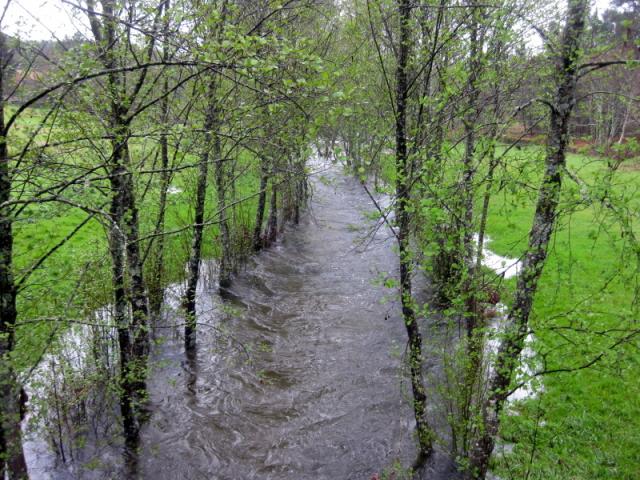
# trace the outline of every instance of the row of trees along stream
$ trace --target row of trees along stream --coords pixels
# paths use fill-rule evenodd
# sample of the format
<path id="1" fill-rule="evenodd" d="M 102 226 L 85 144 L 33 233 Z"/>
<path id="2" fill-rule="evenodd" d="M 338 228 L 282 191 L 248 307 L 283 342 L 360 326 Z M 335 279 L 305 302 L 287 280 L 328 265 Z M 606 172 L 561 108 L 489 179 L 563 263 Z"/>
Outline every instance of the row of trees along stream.
<path id="1" fill-rule="evenodd" d="M 152 331 L 162 317 L 164 288 L 171 282 L 181 279 L 187 263 L 183 300 L 185 349 L 195 349 L 197 328 L 195 296 L 203 255 L 218 257 L 220 289 L 227 287 L 243 258 L 275 241 L 284 222 L 297 222 L 306 199 L 308 144 L 315 134 L 314 113 L 325 93 L 321 57 L 330 44 L 330 35 L 316 36 L 324 19 L 334 16 L 330 2 L 302 1 L 127 2 L 90 0 L 71 5 L 81 26 L 73 39 L 44 42 L 24 41 L 0 34 L 0 138 L 0 236 L 1 382 L 0 441 L 3 472 L 11 478 L 27 477 L 20 427 L 24 397 L 22 386 L 31 371 L 71 322 L 91 323 L 90 311 L 110 304 L 107 325 L 117 329 L 118 369 L 114 372 L 126 447 L 132 450 L 137 445 L 146 397 L 145 387 Z M 52 226 L 45 247 L 28 243 L 29 233 L 19 227 L 26 221 Z M 42 281 L 56 269 L 57 285 Z M 65 457 L 64 445 L 60 438 L 56 449 Z M 63 263 L 51 263 L 67 252 Z M 112 381 L 109 375 L 92 381 Z M 97 363 L 111 360 L 96 356 Z"/>
<path id="2" fill-rule="evenodd" d="M 96 376 L 87 381 L 115 384 L 126 448 L 135 450 L 144 418 L 151 337 L 163 314 L 165 286 L 183 280 L 184 341 L 187 353 L 197 345 L 196 293 L 203 257 L 217 257 L 219 288 L 224 292 L 244 258 L 276 241 L 284 222 L 298 222 L 307 198 L 308 160 L 313 142 L 327 157 L 334 153 L 362 183 L 397 242 L 399 275 L 396 287 L 408 338 L 406 361 L 411 388 L 419 454 L 416 466 L 427 464 L 442 443 L 468 478 L 485 479 L 508 397 L 520 380 L 521 353 L 531 328 L 530 316 L 553 235 L 563 216 L 583 206 L 598 204 L 605 223 L 625 237 L 623 249 L 640 266 L 640 250 L 627 197 L 612 189 L 621 161 L 611 161 L 597 182 L 586 181 L 566 167 L 569 133 L 592 121 L 595 126 L 588 132 L 603 150 L 628 148 L 624 137 L 637 131 L 637 99 L 624 90 L 624 81 L 609 82 L 604 93 L 596 80 L 606 68 L 633 78 L 633 63 L 638 57 L 637 30 L 625 23 L 639 13 L 634 1 L 619 16 L 589 17 L 587 0 L 570 0 L 560 11 L 536 1 L 469 2 L 390 0 L 213 0 L 208 2 L 88 0 L 68 3 L 80 25 L 74 38 L 36 43 L 0 33 L 0 468 L 9 479 L 28 477 L 20 433 L 25 404 L 23 384 L 72 323 L 117 330 L 115 369 L 107 356 L 95 353 Z M 492 198 L 505 191 L 535 193 L 537 201 L 517 283 L 512 291 L 481 265 Z M 543 364 L 532 376 L 588 368 L 636 340 L 637 328 L 628 325 L 638 306 L 636 287 L 631 306 L 616 328 L 583 350 L 573 365 Z M 502 289 L 512 296 L 495 355 L 491 354 L 491 314 Z M 538 159 L 513 166 L 508 163 L 523 141 L 541 135 L 546 147 Z M 424 350 L 440 352 L 441 374 L 434 380 L 423 375 Z M 430 301 L 421 301 L 413 280 L 424 272 L 430 283 Z M 429 336 L 435 317 L 455 340 L 446 344 Z M 110 305 L 106 325 L 95 325 L 90 313 Z M 430 418 L 430 404 L 446 412 L 446 429 Z M 369 180 L 392 199 L 389 208 L 376 201 Z M 561 199 L 566 177 L 573 183 L 575 202 Z M 597 37 L 618 47 L 598 50 Z M 64 442 L 59 438 L 56 449 L 64 457 Z"/>
<path id="3" fill-rule="evenodd" d="M 580 329 L 570 322 L 561 326 L 530 319 L 540 280 L 552 246 L 553 234 L 577 208 L 601 209 L 624 240 L 622 250 L 633 259 L 631 269 L 613 274 L 637 283 L 639 246 L 634 229 L 632 192 L 612 198 L 610 180 L 618 175 L 622 160 L 615 150 L 634 154 L 636 139 L 624 136 L 637 129 L 637 96 L 616 84 L 615 78 L 637 78 L 638 43 L 636 2 L 617 2 L 624 10 L 608 10 L 603 18 L 590 14 L 587 0 L 571 0 L 559 11 L 538 2 L 425 2 L 368 0 L 351 4 L 340 51 L 354 60 L 342 79 L 352 102 L 353 114 L 320 131 L 327 144 L 340 146 L 345 161 L 354 174 L 373 179 L 374 187 L 391 196 L 391 206 L 375 204 L 397 240 L 400 276 L 397 284 L 408 337 L 407 374 L 410 378 L 419 447 L 418 467 L 428 463 L 443 440 L 468 478 L 486 478 L 508 397 L 529 378 L 593 367 L 620 347 L 632 349 L 637 340 L 637 287 L 629 294 L 626 312 L 614 322 L 619 332 L 604 342 L 591 343 L 599 333 L 573 336 Z M 502 276 L 482 266 L 490 208 L 496 197 L 527 190 L 532 194 L 527 246 L 521 250 L 517 285 L 507 288 Z M 583 179 L 567 165 L 570 133 L 592 135 L 589 144 L 610 156 L 602 186 Z M 533 365 L 527 375 L 522 374 L 524 341 L 533 330 L 544 331 L 545 327 L 572 332 L 567 340 L 550 348 L 564 352 L 555 357 L 547 350 L 543 363 Z M 518 151 L 533 137 L 546 148 L 538 148 L 535 164 L 517 165 Z M 431 363 L 434 350 L 444 372 L 436 378 L 425 378 L 423 367 L 426 355 Z M 426 273 L 430 297 L 426 304 L 412 280 Z M 433 404 L 447 421 L 446 432 L 428 412 Z M 503 292 L 509 310 L 503 317 L 499 293 Z M 604 113 L 604 118 L 593 113 L 594 105 Z M 603 128 L 617 134 L 599 136 Z M 594 192 L 602 187 L 607 192 L 600 196 Z"/>

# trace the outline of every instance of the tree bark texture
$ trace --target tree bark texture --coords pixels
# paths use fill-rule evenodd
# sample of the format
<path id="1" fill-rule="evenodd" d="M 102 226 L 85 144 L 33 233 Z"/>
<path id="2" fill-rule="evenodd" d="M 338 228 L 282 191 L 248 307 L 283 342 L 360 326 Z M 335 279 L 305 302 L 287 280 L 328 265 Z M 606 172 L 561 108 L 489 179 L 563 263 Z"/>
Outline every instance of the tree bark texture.
<path id="1" fill-rule="evenodd" d="M 585 17 L 589 7 L 588 0 L 568 0 L 567 22 L 563 34 L 559 57 L 556 64 L 556 92 L 551 114 L 544 175 L 540 189 L 527 249 L 518 279 L 514 302 L 507 319 L 504 339 L 500 346 L 490 380 L 489 395 L 483 407 L 483 431 L 474 445 L 470 455 L 470 476 L 475 479 L 484 479 L 499 427 L 499 417 L 507 397 L 512 379 L 517 368 L 528 330 L 528 322 L 539 280 L 545 264 L 550 239 L 555 226 L 561 191 L 563 171 L 565 167 L 569 120 L 574 106 L 577 78 L 577 61 L 580 55 L 580 42 L 585 26 Z"/>
<path id="2" fill-rule="evenodd" d="M 12 365 L 10 356 L 15 344 L 15 330 L 17 319 L 16 299 L 17 293 L 13 275 L 13 243 L 12 212 L 9 206 L 0 207 L 0 476 L 15 479 L 27 478 L 27 470 L 22 445 L 22 439 L 20 411 L 20 388 Z M 6 63 L 7 53 L 4 33 L 0 32 L 0 206 L 11 199 L 11 179 L 4 113 L 4 67 Z"/>
<path id="3" fill-rule="evenodd" d="M 422 337 L 415 316 L 413 304 L 411 272 L 410 235 L 410 190 L 407 142 L 407 112 L 408 82 L 407 68 L 410 50 L 410 27 L 411 5 L 409 0 L 399 0 L 400 34 L 399 39 L 396 75 L 396 109 L 395 116 L 396 166 L 397 172 L 396 193 L 397 238 L 399 250 L 400 291 L 403 317 L 408 336 L 409 347 L 408 352 L 408 359 L 413 396 L 413 405 L 419 445 L 419 462 L 429 456 L 432 452 L 433 433 L 426 417 L 426 391 L 422 376 Z"/>
<path id="4" fill-rule="evenodd" d="M 267 224 L 267 232 L 265 238 L 266 240 L 265 245 L 268 246 L 275 242 L 277 238 L 278 232 L 278 223 L 277 200 L 277 192 L 278 190 L 275 176 L 272 176 L 271 187 L 270 203 L 269 216 Z"/>
<path id="5" fill-rule="evenodd" d="M 267 159 L 263 157 L 261 160 L 260 187 L 258 198 L 258 202 L 253 237 L 253 250 L 256 252 L 260 251 L 263 247 L 264 242 L 262 229 L 263 225 L 266 202 L 268 179 L 268 175 L 269 165 Z"/>
<path id="6" fill-rule="evenodd" d="M 232 263 L 232 248 L 226 198 L 227 179 L 226 166 L 226 160 L 222 158 L 222 151 L 221 142 L 219 136 L 214 133 L 213 144 L 214 163 L 216 190 L 219 215 L 219 224 L 221 253 L 219 263 L 219 287 L 222 291 L 231 285 Z"/>

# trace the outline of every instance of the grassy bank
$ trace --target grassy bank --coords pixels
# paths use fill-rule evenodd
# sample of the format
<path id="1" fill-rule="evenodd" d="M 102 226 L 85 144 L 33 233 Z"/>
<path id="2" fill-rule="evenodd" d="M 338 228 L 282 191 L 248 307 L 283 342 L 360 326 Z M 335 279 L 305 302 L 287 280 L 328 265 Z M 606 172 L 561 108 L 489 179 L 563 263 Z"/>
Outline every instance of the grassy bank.
<path id="1" fill-rule="evenodd" d="M 66 320 L 83 320 L 89 318 L 92 311 L 111 302 L 111 264 L 104 221 L 97 215 L 74 232 L 89 217 L 89 213 L 79 208 L 54 202 L 29 204 L 18 216 L 14 224 L 14 271 L 18 281 L 52 249 L 73 232 L 72 237 L 45 260 L 30 276 L 18 296 L 18 306 L 21 326 L 17 330 L 20 357 L 16 360 L 26 368 L 33 364 L 56 336 L 55 332 L 64 331 Z M 197 171 L 196 167 L 177 170 L 173 176 L 167 202 L 165 231 L 176 233 L 165 236 L 165 279 L 168 284 L 181 280 L 184 276 L 192 232 L 188 227 L 192 224 Z M 234 195 L 237 200 L 250 197 L 230 210 L 229 216 L 240 229 L 252 228 L 258 199 L 253 195 L 259 190 L 258 161 L 251 155 L 242 152 L 237 159 L 238 170 L 245 173 L 236 181 Z M 158 212 L 160 177 L 158 173 L 136 175 L 136 182 L 140 218 L 141 238 L 154 232 Z M 98 158 L 93 159 L 88 148 L 70 154 L 68 150 L 59 152 L 65 166 L 49 180 L 46 170 L 55 168 L 55 164 L 34 167 L 40 186 L 54 183 L 65 175 L 71 178 L 93 161 L 98 163 Z M 213 223 L 204 230 L 203 256 L 209 259 L 219 255 L 218 227 L 215 223 L 218 208 L 212 170 L 204 218 Z M 95 188 L 81 185 L 65 191 L 65 196 L 94 209 L 108 210 L 108 196 L 97 194 Z M 35 109 L 22 119 L 10 141 L 14 155 L 27 137 L 27 132 L 36 128 L 42 119 L 41 111 Z M 144 162 L 145 170 L 153 170 L 150 159 L 144 159 L 150 148 L 156 148 L 151 139 L 145 143 L 132 141 L 132 163 Z M 30 179 L 26 168 L 14 175 L 14 189 L 17 194 L 23 190 L 29 198 Z M 198 157 L 186 153 L 181 163 L 185 165 L 196 165 Z M 57 162 L 56 151 L 51 151 L 48 157 L 52 163 Z M 99 170 L 92 176 L 103 176 L 105 171 Z M 143 250 L 147 247 L 149 241 L 143 241 Z M 36 162 L 32 157 L 27 162 Z"/>
<path id="2" fill-rule="evenodd" d="M 531 322 L 537 338 L 535 348 L 540 357 L 535 370 L 577 369 L 572 372 L 560 372 L 544 376 L 544 394 L 521 404 L 517 410 L 521 414 L 507 417 L 503 425 L 503 436 L 515 443 L 514 452 L 497 462 L 497 470 L 503 478 L 556 479 L 640 479 L 640 385 L 637 381 L 640 370 L 640 355 L 635 338 L 624 341 L 637 326 L 637 263 L 620 223 L 620 216 L 606 206 L 609 201 L 601 201 L 607 161 L 581 155 L 569 155 L 568 168 L 590 188 L 566 178 L 563 192 L 562 213 L 536 299 Z M 491 240 L 488 248 L 502 255 L 518 258 L 524 251 L 535 205 L 535 192 L 521 194 L 507 191 L 492 198 L 488 229 Z M 627 169 L 617 173 L 609 195 L 637 230 L 640 182 L 640 175 Z M 509 159 L 511 174 L 521 170 L 522 163 L 541 153 L 540 147 L 527 147 Z M 536 186 L 537 175 L 532 171 L 523 176 Z M 504 286 L 511 291 L 516 283 L 512 278 Z M 582 368 L 597 358 L 597 362 L 588 368 Z M 587 198 L 593 200 L 590 205 L 584 205 Z"/>
<path id="3" fill-rule="evenodd" d="M 513 452 L 495 459 L 493 470 L 503 479 L 640 479 L 640 381 L 640 351 L 634 331 L 638 329 L 638 291 L 640 266 L 626 230 L 640 226 L 640 173 L 634 160 L 627 160 L 613 176 L 608 175 L 606 158 L 571 153 L 568 158 L 569 175 L 565 176 L 558 227 L 552 240 L 549 257 L 538 289 L 530 324 L 537 338 L 533 347 L 537 354 L 532 370 L 562 370 L 542 377 L 545 394 L 517 403 L 502 424 L 502 436 L 513 445 Z M 506 257 L 519 258 L 524 253 L 533 216 L 544 159 L 544 148 L 533 145 L 508 151 L 496 175 L 487 223 L 488 249 Z M 392 185 L 395 175 L 392 156 L 384 159 L 381 170 L 383 179 Z M 504 303 L 512 301 L 516 278 L 501 281 Z M 478 201 L 476 212 L 482 207 Z"/>

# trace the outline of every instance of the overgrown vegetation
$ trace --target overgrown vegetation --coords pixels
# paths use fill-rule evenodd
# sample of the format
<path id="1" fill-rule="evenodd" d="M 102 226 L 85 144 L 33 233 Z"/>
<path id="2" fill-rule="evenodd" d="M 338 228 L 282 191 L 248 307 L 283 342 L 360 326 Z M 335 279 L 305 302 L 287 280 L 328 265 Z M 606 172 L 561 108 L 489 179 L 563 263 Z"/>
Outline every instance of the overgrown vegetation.
<path id="1" fill-rule="evenodd" d="M 127 461 L 136 456 L 148 406 L 147 387 L 156 333 L 166 326 L 166 287 L 178 283 L 179 299 L 171 324 L 180 326 L 188 365 L 197 355 L 199 320 L 196 301 L 204 258 L 215 259 L 217 288 L 225 296 L 245 259 L 274 243 L 287 223 L 298 224 L 308 199 L 309 158 L 319 155 L 343 161 L 347 172 L 358 177 L 396 243 L 398 279 L 387 282 L 396 292 L 408 341 L 405 358 L 412 399 L 418 459 L 411 467 L 417 474 L 437 456 L 450 457 L 463 477 L 483 480 L 491 469 L 502 478 L 638 478 L 639 422 L 640 247 L 637 235 L 640 208 L 638 80 L 640 5 L 636 0 L 617 0 L 601 16 L 584 0 L 570 0 L 562 8 L 554 2 L 500 0 L 489 2 L 382 0 L 217 0 L 209 2 L 88 0 L 68 7 L 85 22 L 71 39 L 41 42 L 0 34 L 0 473 L 11 479 L 28 477 L 22 446 L 22 422 L 28 410 L 43 428 L 52 447 L 63 461 L 69 461 L 90 435 L 123 443 Z M 487 248 L 519 265 L 514 277 L 483 263 Z M 120 424 L 91 424 L 91 411 L 111 411 Z M 422 370 L 427 356 L 439 372 L 428 379 Z M 394 465 L 383 476 L 405 475 L 410 466 Z M 523 385 L 534 393 L 516 401 L 513 395 Z"/>

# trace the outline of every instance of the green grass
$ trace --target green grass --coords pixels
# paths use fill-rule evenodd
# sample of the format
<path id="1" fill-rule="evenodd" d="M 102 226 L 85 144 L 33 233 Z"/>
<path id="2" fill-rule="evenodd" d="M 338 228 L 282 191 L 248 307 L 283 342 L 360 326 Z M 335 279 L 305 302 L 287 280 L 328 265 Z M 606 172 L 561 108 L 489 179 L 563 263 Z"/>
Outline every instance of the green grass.
<path id="1" fill-rule="evenodd" d="M 82 320 L 88 318 L 93 310 L 112 302 L 110 261 L 105 227 L 96 219 L 89 222 L 37 269 L 29 278 L 18 297 L 19 323 L 24 325 L 17 330 L 18 344 L 16 362 L 27 369 L 50 343 L 54 332 L 64 331 L 64 320 Z M 56 203 L 32 204 L 21 213 L 14 223 L 14 271 L 17 280 L 46 253 L 86 218 L 88 214 L 80 209 Z M 179 230 L 193 223 L 193 204 L 195 196 L 196 169 L 185 169 L 175 173 L 171 185 L 180 188 L 183 192 L 168 195 L 165 225 L 165 231 Z M 167 284 L 183 279 L 192 233 L 188 228 L 179 233 L 165 236 L 165 272 Z M 142 238 L 153 231 L 157 217 L 160 176 L 156 175 L 144 200 L 138 203 Z M 236 182 L 236 197 L 240 199 L 251 195 L 259 189 L 258 169 L 255 158 L 243 152 L 239 159 L 240 169 L 249 166 L 246 173 Z M 14 153 L 27 136 L 26 132 L 37 127 L 42 118 L 41 112 L 34 108 L 21 120 L 9 141 Z M 214 224 L 204 228 L 203 258 L 215 258 L 219 255 L 218 227 Z M 254 221 L 257 201 L 255 197 L 235 207 L 235 212 L 245 223 Z M 205 218 L 210 221 L 216 218 L 217 204 L 211 167 Z M 108 200 L 92 191 L 79 191 L 68 194 L 81 202 L 95 207 Z M 69 171 L 92 160 L 84 152 L 76 157 L 65 155 Z M 135 163 L 142 155 L 142 146 L 132 142 L 132 158 Z M 144 189 L 149 176 L 141 176 L 137 180 L 136 189 L 139 195 Z M 22 185 L 26 176 L 15 175 L 15 187 Z M 183 163 L 196 163 L 195 157 L 187 156 Z M 46 168 L 38 171 L 45 179 L 40 182 L 46 184 Z"/>
<path id="2" fill-rule="evenodd" d="M 537 370 L 546 362 L 547 369 L 566 368 L 573 369 L 584 365 L 604 351 L 604 356 L 592 368 L 543 376 L 544 394 L 514 405 L 515 414 L 504 416 L 500 432 L 504 439 L 515 446 L 511 454 L 497 457 L 493 469 L 502 479 L 640 479 L 640 351 L 637 338 L 612 349 L 613 344 L 631 330 L 640 328 L 636 290 L 640 282 L 638 261 L 617 218 L 598 199 L 602 197 L 606 174 L 606 159 L 570 153 L 567 167 L 588 186 L 588 196 L 596 201 L 585 206 L 582 188 L 565 175 L 558 227 L 553 237 L 548 260 L 540 282 L 530 322 L 536 336 L 534 348 L 539 355 L 533 368 Z M 491 200 L 487 231 L 491 239 L 487 248 L 503 256 L 519 258 L 526 248 L 543 167 L 544 149 L 536 145 L 509 151 L 496 176 L 496 189 Z M 640 225 L 640 171 L 628 162 L 612 178 L 609 196 L 637 232 Z M 383 158 L 381 177 L 390 185 L 396 179 L 392 155 Z M 503 302 L 510 303 L 516 279 L 503 281 Z"/>
<path id="3" fill-rule="evenodd" d="M 535 350 L 545 357 L 548 369 L 581 367 L 605 351 L 605 356 L 590 369 L 544 376 L 544 394 L 521 404 L 517 409 L 520 415 L 504 416 L 503 436 L 516 444 L 514 453 L 497 462 L 497 472 L 504 478 L 557 479 L 640 479 L 640 383 L 636 380 L 640 374 L 640 356 L 636 341 L 611 349 L 612 345 L 627 333 L 622 330 L 637 328 L 637 307 L 634 303 L 638 267 L 618 223 L 611 218 L 611 212 L 597 204 L 586 207 L 574 203 L 581 194 L 575 184 L 565 176 L 561 217 L 536 297 L 531 322 L 536 335 Z M 488 224 L 489 248 L 499 254 L 518 258 L 524 251 L 533 216 L 535 194 L 527 195 L 511 193 L 493 196 Z M 579 155 L 568 155 L 568 167 L 598 192 L 606 161 Z M 614 191 L 635 214 L 634 225 L 637 229 L 639 174 L 631 172 L 617 173 Z M 536 147 L 527 147 L 519 155 L 537 156 L 541 150 Z M 516 280 L 508 280 L 506 289 L 512 291 Z M 535 186 L 538 176 L 534 173 L 530 177 Z M 602 334 L 611 329 L 620 330 Z"/>

